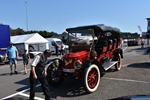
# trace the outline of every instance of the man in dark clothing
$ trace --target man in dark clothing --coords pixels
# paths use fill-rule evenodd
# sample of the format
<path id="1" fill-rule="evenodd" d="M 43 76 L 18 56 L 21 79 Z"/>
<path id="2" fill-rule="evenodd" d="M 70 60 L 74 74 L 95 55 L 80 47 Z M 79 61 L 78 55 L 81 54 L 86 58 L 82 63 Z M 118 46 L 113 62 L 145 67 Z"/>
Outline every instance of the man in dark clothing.
<path id="1" fill-rule="evenodd" d="M 55 44 L 56 56 L 58 56 L 58 48 L 60 47 L 55 41 Z"/>
<path id="2" fill-rule="evenodd" d="M 144 41 L 141 41 L 141 48 L 144 48 Z"/>
<path id="3" fill-rule="evenodd" d="M 44 93 L 45 97 L 45 100 L 51 100 L 49 87 L 48 84 L 46 77 L 47 73 L 46 70 L 47 58 L 51 56 L 51 51 L 49 50 L 45 50 L 42 54 L 38 54 L 34 59 L 31 64 L 31 68 L 30 79 L 30 100 L 34 100 L 35 94 L 35 88 L 38 81 L 41 83 L 42 89 Z"/>
<path id="4" fill-rule="evenodd" d="M 63 35 L 62 37 L 62 41 L 65 45 L 67 42 L 67 41 Z"/>

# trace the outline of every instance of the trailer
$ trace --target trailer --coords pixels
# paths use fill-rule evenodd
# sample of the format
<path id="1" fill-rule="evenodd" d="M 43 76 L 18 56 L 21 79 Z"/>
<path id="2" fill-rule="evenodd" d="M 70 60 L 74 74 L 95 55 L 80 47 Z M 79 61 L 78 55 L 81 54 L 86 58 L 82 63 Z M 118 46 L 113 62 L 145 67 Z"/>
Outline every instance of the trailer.
<path id="1" fill-rule="evenodd" d="M 9 45 L 10 41 L 10 29 L 9 25 L 6 25 L 0 24 L 0 63 L 4 63 L 4 57 L 6 50 L 6 49 Z"/>

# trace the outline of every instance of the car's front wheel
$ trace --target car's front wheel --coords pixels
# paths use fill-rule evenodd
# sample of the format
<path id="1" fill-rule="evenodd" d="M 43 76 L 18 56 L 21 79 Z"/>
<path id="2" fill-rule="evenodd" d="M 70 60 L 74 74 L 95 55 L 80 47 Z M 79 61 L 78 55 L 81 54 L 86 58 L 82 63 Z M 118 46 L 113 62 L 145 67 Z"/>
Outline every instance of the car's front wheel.
<path id="1" fill-rule="evenodd" d="M 49 84 L 50 85 L 54 87 L 61 85 L 63 83 L 64 79 L 62 72 L 59 68 L 54 68 L 56 67 L 49 66 L 49 68 L 47 70 L 47 80 Z"/>
<path id="2" fill-rule="evenodd" d="M 93 64 L 92 65 L 84 70 L 84 78 L 83 76 L 84 80 L 83 78 L 85 90 L 89 93 L 91 93 L 97 90 L 98 87 L 100 82 L 100 71 L 97 65 Z"/>

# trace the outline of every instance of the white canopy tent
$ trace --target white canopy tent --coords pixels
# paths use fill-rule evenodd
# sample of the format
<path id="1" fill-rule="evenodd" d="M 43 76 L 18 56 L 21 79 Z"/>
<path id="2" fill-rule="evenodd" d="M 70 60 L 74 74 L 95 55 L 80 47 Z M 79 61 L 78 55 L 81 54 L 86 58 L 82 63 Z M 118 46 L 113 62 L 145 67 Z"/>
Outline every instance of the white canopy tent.
<path id="1" fill-rule="evenodd" d="M 23 48 L 27 50 L 29 50 L 29 45 L 39 45 L 37 46 L 44 44 L 45 44 L 45 49 L 49 49 L 49 42 L 43 37 L 39 34 L 38 33 L 35 33 L 31 34 L 21 35 L 15 36 L 11 36 L 11 42 L 15 45 L 23 44 L 25 46 Z"/>

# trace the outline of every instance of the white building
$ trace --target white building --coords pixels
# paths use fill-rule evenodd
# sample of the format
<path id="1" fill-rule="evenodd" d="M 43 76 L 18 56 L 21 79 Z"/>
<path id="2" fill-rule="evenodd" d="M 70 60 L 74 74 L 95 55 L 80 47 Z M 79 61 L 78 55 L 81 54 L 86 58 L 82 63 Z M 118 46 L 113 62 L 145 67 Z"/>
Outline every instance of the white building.
<path id="1" fill-rule="evenodd" d="M 150 33 L 150 18 L 147 18 L 147 24 L 148 22 L 147 27 L 147 32 Z"/>

